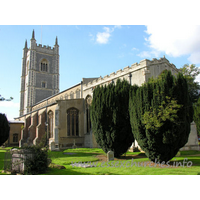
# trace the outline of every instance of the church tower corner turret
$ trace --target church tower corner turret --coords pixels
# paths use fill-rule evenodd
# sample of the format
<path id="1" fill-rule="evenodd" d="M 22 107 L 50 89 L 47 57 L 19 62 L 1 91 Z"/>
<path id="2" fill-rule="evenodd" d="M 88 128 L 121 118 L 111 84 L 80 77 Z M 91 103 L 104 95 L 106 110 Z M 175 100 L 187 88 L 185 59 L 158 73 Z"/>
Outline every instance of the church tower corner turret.
<path id="1" fill-rule="evenodd" d="M 36 48 L 36 44 L 35 35 L 34 29 L 33 28 L 32 37 L 30 41 L 30 49 L 35 49 Z"/>
<path id="2" fill-rule="evenodd" d="M 25 84 L 26 68 L 27 52 L 28 52 L 27 41 L 26 39 L 25 44 L 25 45 L 23 49 L 22 65 L 21 85 L 20 98 L 20 109 L 19 114 L 20 116 L 23 115 L 24 111 L 24 100 L 25 88 Z"/>
<path id="3" fill-rule="evenodd" d="M 54 77 L 54 94 L 59 93 L 59 49 L 58 40 L 57 36 L 56 36 L 54 48 L 53 47 L 54 53 L 54 74 L 55 72 Z"/>

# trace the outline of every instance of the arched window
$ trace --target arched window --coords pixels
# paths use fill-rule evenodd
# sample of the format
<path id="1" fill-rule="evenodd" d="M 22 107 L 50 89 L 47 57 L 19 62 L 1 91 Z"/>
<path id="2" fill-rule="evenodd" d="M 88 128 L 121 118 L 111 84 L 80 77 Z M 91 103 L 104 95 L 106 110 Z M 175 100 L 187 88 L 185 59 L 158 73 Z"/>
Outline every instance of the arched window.
<path id="1" fill-rule="evenodd" d="M 47 72 L 48 70 L 48 61 L 45 59 L 43 59 L 40 64 L 40 70 L 44 72 Z"/>
<path id="2" fill-rule="evenodd" d="M 68 99 L 68 94 L 65 94 L 65 100 Z"/>
<path id="3" fill-rule="evenodd" d="M 49 134 L 49 138 L 53 138 L 53 112 L 51 111 L 49 111 L 48 116 L 48 126 Z"/>
<path id="4" fill-rule="evenodd" d="M 14 134 L 13 135 L 13 143 L 17 143 L 18 141 L 18 134 L 16 133 Z"/>
<path id="5" fill-rule="evenodd" d="M 86 98 L 86 121 L 87 133 L 90 133 L 91 128 L 91 124 L 90 111 L 90 107 L 92 100 L 92 98 L 89 94 Z"/>
<path id="6" fill-rule="evenodd" d="M 74 99 L 74 93 L 72 91 L 70 94 L 70 99 Z"/>
<path id="7" fill-rule="evenodd" d="M 80 89 L 76 90 L 76 99 L 80 98 L 80 90 L 78 90 Z"/>
<path id="8" fill-rule="evenodd" d="M 78 109 L 74 108 L 71 108 L 67 110 L 67 136 L 79 136 L 79 113 Z"/>

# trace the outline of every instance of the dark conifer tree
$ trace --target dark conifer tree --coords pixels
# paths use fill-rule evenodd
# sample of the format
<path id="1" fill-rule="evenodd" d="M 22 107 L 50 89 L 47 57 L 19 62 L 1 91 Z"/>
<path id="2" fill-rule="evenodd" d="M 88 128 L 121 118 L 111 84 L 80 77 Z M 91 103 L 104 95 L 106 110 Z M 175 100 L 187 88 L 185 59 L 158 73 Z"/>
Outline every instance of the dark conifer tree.
<path id="1" fill-rule="evenodd" d="M 93 99 L 91 107 L 91 117 L 92 129 L 96 140 L 99 145 L 106 153 L 110 150 L 114 151 L 114 157 L 118 157 L 125 153 L 130 147 L 134 140 L 133 135 L 131 129 L 129 113 L 128 108 L 129 110 L 129 93 L 130 85 L 127 81 L 118 79 L 116 85 L 112 83 L 107 86 L 97 86 L 93 93 Z"/>
<path id="2" fill-rule="evenodd" d="M 166 70 L 156 79 L 151 79 L 136 90 L 132 90 L 130 96 L 129 108 L 130 112 L 130 117 L 132 129 L 134 137 L 147 156 L 150 160 L 155 161 L 155 160 L 160 162 L 164 161 L 166 162 L 175 156 L 179 149 L 184 146 L 187 142 L 190 131 L 190 124 L 192 120 L 193 111 L 191 102 L 189 98 L 187 83 L 185 79 L 182 74 L 178 74 L 176 78 L 170 73 L 172 72 Z"/>
<path id="3" fill-rule="evenodd" d="M 7 119 L 5 115 L 0 113 L 0 146 L 8 139 L 9 135 L 10 127 Z"/>

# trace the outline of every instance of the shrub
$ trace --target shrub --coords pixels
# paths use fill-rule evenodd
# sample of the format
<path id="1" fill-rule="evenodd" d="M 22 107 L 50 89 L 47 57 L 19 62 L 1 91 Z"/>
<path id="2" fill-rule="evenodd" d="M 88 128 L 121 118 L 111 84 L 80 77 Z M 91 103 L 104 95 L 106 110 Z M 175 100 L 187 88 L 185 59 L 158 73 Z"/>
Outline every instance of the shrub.
<path id="1" fill-rule="evenodd" d="M 0 112 L 0 146 L 9 138 L 9 134 L 10 128 L 8 121 L 5 115 L 6 114 L 1 114 Z"/>
<path id="2" fill-rule="evenodd" d="M 46 148 L 42 148 L 38 146 L 27 146 L 22 148 L 32 154 L 34 155 L 31 157 L 27 157 L 27 159 L 25 161 L 25 169 L 24 173 L 27 174 L 38 174 L 45 173 L 48 167 L 49 162 L 48 155 L 48 149 Z"/>

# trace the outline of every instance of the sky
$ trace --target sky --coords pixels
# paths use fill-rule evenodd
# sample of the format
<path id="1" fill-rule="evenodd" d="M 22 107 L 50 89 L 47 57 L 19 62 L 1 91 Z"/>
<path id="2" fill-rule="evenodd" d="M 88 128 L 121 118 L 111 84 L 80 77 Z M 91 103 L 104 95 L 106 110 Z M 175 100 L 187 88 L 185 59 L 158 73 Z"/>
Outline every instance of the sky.
<path id="1" fill-rule="evenodd" d="M 145 0 L 138 1 L 130 0 L 119 1 L 115 0 L 103 0 L 99 1 L 87 0 L 62 1 L 58 0 L 56 2 L 35 0 L 34 3 L 22 0 L 16 1 L 15 0 L 1 2 L 0 23 L 0 95 L 6 98 L 14 97 L 13 101 L 9 101 L 0 102 L 0 113 L 5 113 L 10 121 L 19 115 L 22 54 L 26 39 L 29 47 L 33 29 L 35 30 L 35 37 L 37 44 L 48 45 L 54 47 L 56 35 L 60 49 L 60 92 L 79 83 L 84 78 L 104 76 L 137 62 L 146 59 L 159 58 L 164 56 L 179 69 L 185 64 L 195 64 L 198 68 L 200 65 L 200 31 L 199 20 L 199 5 L 197 0 L 190 0 L 190 2 L 177 0 L 177 1 L 168 0 L 167 2 L 156 0 L 149 1 Z"/>
<path id="2" fill-rule="evenodd" d="M 195 0 L 186 1 L 180 0 L 170 0 L 166 1 L 154 0 L 139 0 L 141 1 L 127 0 L 120 1 L 116 0 L 83 0 L 63 1 L 59 0 L 55 1 L 37 1 L 11 0 L 1 2 L 0 23 L 0 94 L 6 98 L 14 97 L 14 100 L 9 102 L 0 102 L 0 113 L 6 113 L 9 120 L 19 116 L 20 88 L 22 53 L 26 38 L 29 46 L 33 28 L 35 31 L 35 36 L 37 44 L 41 43 L 41 31 L 42 33 L 42 44 L 53 47 L 57 35 L 60 48 L 60 91 L 79 83 L 83 77 L 95 77 L 104 76 L 130 65 L 143 59 L 159 58 L 164 56 L 178 68 L 182 67 L 185 63 L 200 65 L 200 39 L 199 35 L 200 28 L 194 25 L 199 24 L 199 1 Z M 172 185 L 171 189 L 177 192 L 177 186 L 181 189 L 185 186 L 185 176 L 183 181 L 179 181 L 178 186 L 176 180 L 172 181 L 173 177 L 168 180 L 163 181 L 163 177 L 154 177 L 155 181 L 156 187 L 160 186 L 159 191 L 164 188 L 165 183 Z M 146 180 L 148 177 L 138 177 L 135 191 L 134 197 L 140 197 L 143 190 L 142 184 L 146 183 L 146 197 L 148 198 L 153 188 L 149 187 L 148 183 L 153 180 Z M 96 191 L 95 189 L 101 186 L 101 181 L 96 181 L 96 177 L 92 176 L 86 178 L 96 184 L 90 185 L 90 191 Z M 79 188 L 79 194 L 75 188 L 70 187 L 71 194 L 80 195 L 81 199 L 86 188 Z M 54 190 L 65 191 L 66 184 L 62 185 L 54 185 Z M 74 176 L 70 180 L 70 186 L 80 181 L 80 175 L 77 180 Z M 39 189 L 44 190 L 44 181 L 39 182 L 37 177 L 37 185 Z M 194 192 L 197 188 L 197 184 L 191 184 L 186 188 L 190 187 Z M 132 184 L 126 185 L 126 191 L 132 190 Z M 51 193 L 51 198 L 58 198 L 58 193 Z M 112 181 L 112 186 L 119 183 L 118 176 L 116 180 Z M 29 192 L 30 184 L 23 190 Z M 46 181 L 46 183 L 52 183 L 52 178 Z M 84 176 L 82 182 L 87 183 Z M 59 196 L 63 198 L 62 191 Z M 60 181 L 54 177 L 54 181 Z M 148 26 L 137 26 L 143 24 Z M 8 180 L 6 176 L 4 182 Z M 126 193 L 128 198 L 129 193 Z"/>
<path id="3" fill-rule="evenodd" d="M 11 120 L 19 115 L 21 66 L 22 62 L 22 51 L 27 40 L 29 49 L 33 30 L 34 28 L 36 43 L 54 47 L 56 35 L 58 38 L 59 49 L 60 57 L 60 92 L 79 83 L 84 78 L 104 76 L 111 73 L 145 59 L 159 58 L 164 56 L 178 68 L 183 67 L 184 64 L 195 64 L 198 68 L 200 65 L 200 26 L 189 26 L 186 30 L 184 25 L 176 26 L 169 25 L 168 27 L 164 26 L 150 25 L 64 25 L 0 25 L 0 48 L 1 62 L 0 67 L 1 71 L 0 76 L 0 94 L 5 98 L 13 97 L 14 99 L 8 103 L 8 101 L 0 102 L 0 112 L 6 114 L 8 119 Z"/>

